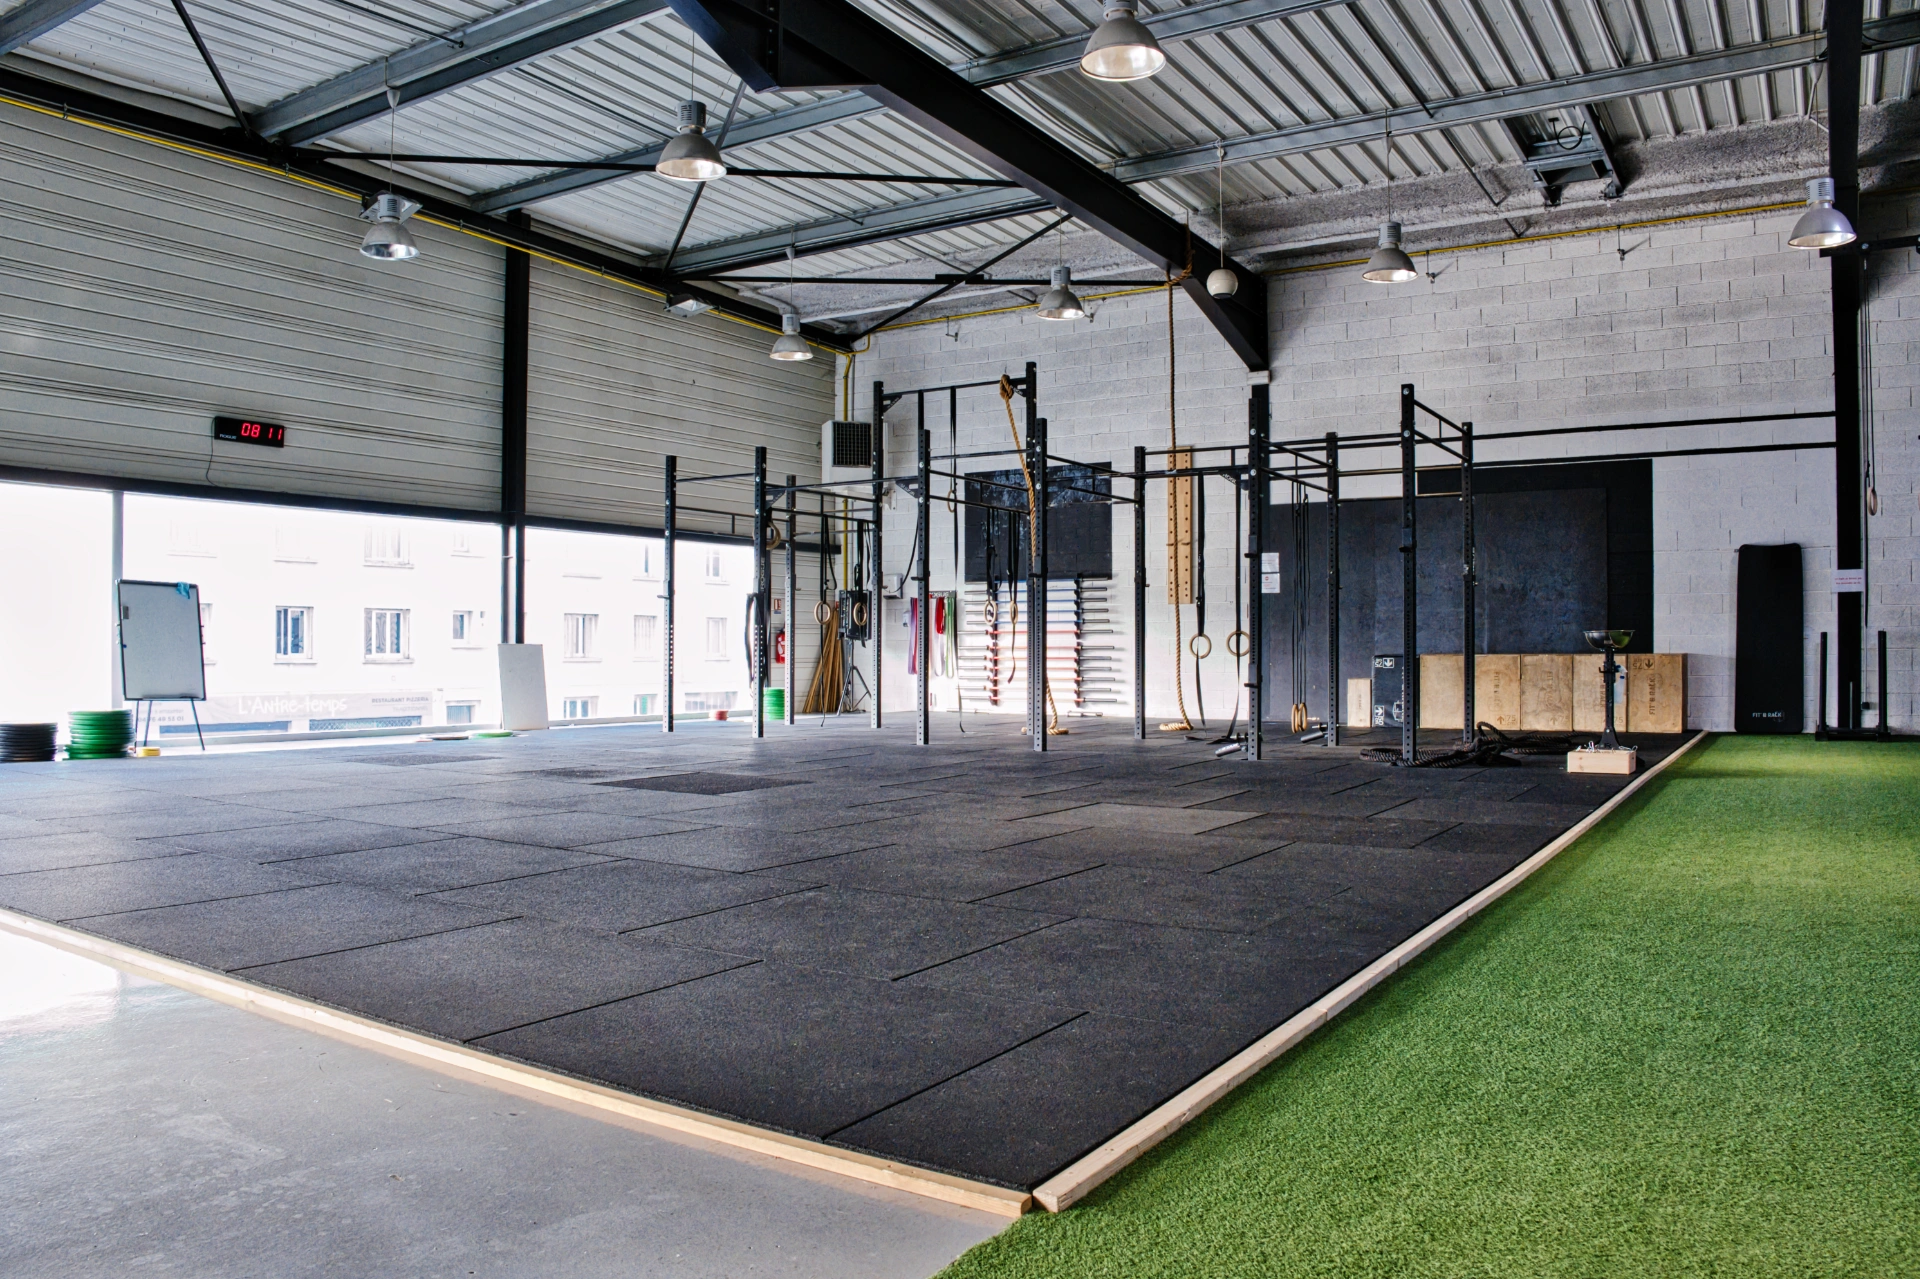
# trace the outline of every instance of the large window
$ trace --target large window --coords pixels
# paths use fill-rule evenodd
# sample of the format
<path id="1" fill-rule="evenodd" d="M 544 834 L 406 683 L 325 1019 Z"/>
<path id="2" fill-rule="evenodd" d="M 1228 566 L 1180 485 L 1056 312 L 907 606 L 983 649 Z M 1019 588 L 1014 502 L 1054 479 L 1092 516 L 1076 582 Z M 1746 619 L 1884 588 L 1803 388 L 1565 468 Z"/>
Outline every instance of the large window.
<path id="1" fill-rule="evenodd" d="M 370 662 L 396 662 L 409 660 L 409 609 L 366 609 L 365 614 L 365 659 Z"/>
<path id="2" fill-rule="evenodd" d="M 449 725 L 469 725 L 475 722 L 476 702 L 455 702 L 449 701 L 445 707 L 445 722 Z"/>
<path id="3" fill-rule="evenodd" d="M 276 642 L 275 653 L 278 660 L 284 662 L 309 662 L 313 660 L 312 639 L 312 608 L 303 606 L 278 606 L 275 611 Z"/>
<path id="4" fill-rule="evenodd" d="M 598 618 L 598 614 L 570 613 L 564 617 L 565 641 L 565 653 L 567 660 L 594 660 Z"/>
<path id="5" fill-rule="evenodd" d="M 729 621 L 723 617 L 708 617 L 706 621 L 706 656 L 708 660 L 724 660 L 731 656 L 729 640 Z"/>
<path id="6" fill-rule="evenodd" d="M 365 549 L 364 560 L 368 566 L 409 567 L 408 540 L 405 530 L 398 526 L 382 526 L 366 530 L 364 542 Z"/>
<path id="7" fill-rule="evenodd" d="M 659 624 L 659 616 L 652 614 L 642 614 L 634 616 L 634 659 L 645 661 L 658 660 L 661 655 Z"/>
<path id="8" fill-rule="evenodd" d="M 562 719 L 586 719 L 596 717 L 598 712 L 598 697 L 572 697 L 564 699 Z"/>

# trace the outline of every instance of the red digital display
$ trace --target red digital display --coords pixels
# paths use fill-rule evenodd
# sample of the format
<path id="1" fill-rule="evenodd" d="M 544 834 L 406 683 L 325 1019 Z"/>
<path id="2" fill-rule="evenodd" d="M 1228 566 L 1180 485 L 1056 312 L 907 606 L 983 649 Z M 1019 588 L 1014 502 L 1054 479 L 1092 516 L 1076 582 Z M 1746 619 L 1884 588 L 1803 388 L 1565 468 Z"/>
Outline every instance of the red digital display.
<path id="1" fill-rule="evenodd" d="M 285 426 L 229 417 L 215 417 L 214 422 L 214 434 L 216 439 L 275 447 L 284 447 L 285 437 Z"/>

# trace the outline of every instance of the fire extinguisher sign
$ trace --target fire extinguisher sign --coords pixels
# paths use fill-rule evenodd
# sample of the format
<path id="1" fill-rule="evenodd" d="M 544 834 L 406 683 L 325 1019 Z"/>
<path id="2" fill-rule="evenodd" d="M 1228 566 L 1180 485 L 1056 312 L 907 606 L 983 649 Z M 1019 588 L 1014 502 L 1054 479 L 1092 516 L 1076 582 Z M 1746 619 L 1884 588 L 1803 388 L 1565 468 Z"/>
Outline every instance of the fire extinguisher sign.
<path id="1" fill-rule="evenodd" d="M 775 632 L 774 641 L 774 663 L 783 665 L 787 660 L 787 653 L 786 632 L 784 630 Z"/>

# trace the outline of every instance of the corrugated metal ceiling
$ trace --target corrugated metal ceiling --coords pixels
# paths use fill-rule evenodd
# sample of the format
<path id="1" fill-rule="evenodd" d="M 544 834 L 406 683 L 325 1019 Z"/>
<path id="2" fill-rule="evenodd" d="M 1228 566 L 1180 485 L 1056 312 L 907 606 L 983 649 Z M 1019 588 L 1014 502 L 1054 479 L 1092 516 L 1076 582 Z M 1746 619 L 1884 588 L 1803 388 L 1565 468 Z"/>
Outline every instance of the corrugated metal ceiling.
<path id="1" fill-rule="evenodd" d="M 1067 69 L 997 86 L 988 92 L 1097 163 L 1106 163 L 1516 86 L 1727 49 L 1819 29 L 1823 14 L 1815 0 L 1353 0 L 1168 44 L 1169 67 L 1144 85 L 1104 86 Z M 704 46 L 690 51 L 688 29 L 666 9 L 616 30 L 401 109 L 394 136 L 400 152 L 589 160 L 656 144 L 672 132 L 675 105 L 692 90 L 708 102 L 716 131 L 737 81 Z M 506 7 L 451 0 L 187 0 L 243 108 L 253 110 Z M 15 54 L 222 110 L 220 98 L 167 0 L 108 0 Z M 860 5 L 936 56 L 956 63 L 1088 30 L 1100 20 L 1099 0 L 857 0 Z M 897 116 L 879 112 L 728 150 L 735 166 L 992 177 L 962 154 Z M 1654 140 L 1796 117 L 1819 97 L 1809 68 L 1594 104 L 1604 130 L 1618 142 Z M 852 216 L 959 188 L 869 183 L 740 179 L 710 186 L 685 234 L 689 248 L 835 216 Z M 633 174 L 539 203 L 538 217 L 648 255 L 671 244 L 691 197 L 687 187 Z M 1389 150 L 1384 137 L 1232 165 L 1224 176 L 1229 207 L 1368 185 L 1386 178 Z M 974 263 L 1044 225 L 1028 215 L 813 257 L 806 272 L 825 274 L 928 262 Z M 1521 159 L 1514 127 L 1494 121 L 1393 137 L 1390 161 L 1395 177 L 1438 174 Z M 1871 104 L 1911 97 L 1919 58 L 1908 48 L 1866 60 L 1863 97 Z M 452 190 L 475 194 L 538 175 L 541 169 L 446 165 L 402 165 Z M 1212 209 L 1215 175 L 1201 171 L 1141 183 L 1137 190 L 1168 212 Z M 388 119 L 380 115 L 337 134 L 328 145 L 376 155 L 388 148 Z M 746 94 L 737 117 L 742 122 L 831 94 Z M 1910 10 L 1916 0 L 1869 0 L 1868 17 Z M 1518 120 L 1523 138 L 1549 133 L 1545 120 Z M 1180 7 L 1146 3 L 1145 14 Z"/>

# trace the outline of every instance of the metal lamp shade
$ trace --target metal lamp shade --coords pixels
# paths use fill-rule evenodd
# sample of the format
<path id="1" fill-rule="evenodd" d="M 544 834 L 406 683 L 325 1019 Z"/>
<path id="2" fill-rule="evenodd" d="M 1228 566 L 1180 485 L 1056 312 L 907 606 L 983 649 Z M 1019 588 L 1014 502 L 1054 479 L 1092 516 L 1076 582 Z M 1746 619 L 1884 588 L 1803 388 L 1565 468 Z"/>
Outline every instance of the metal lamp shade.
<path id="1" fill-rule="evenodd" d="M 662 177 L 681 182 L 703 182 L 723 178 L 728 171 L 719 151 L 697 126 L 690 126 L 666 144 L 655 166 L 655 172 Z"/>
<path id="2" fill-rule="evenodd" d="M 1132 5 L 1107 8 L 1105 19 L 1092 35 L 1080 63 L 1081 71 L 1090 78 L 1111 82 L 1127 82 L 1151 77 L 1166 65 L 1167 57 L 1150 30 L 1136 19 Z"/>
<path id="3" fill-rule="evenodd" d="M 783 332 L 774 342 L 770 351 L 770 358 L 777 361 L 789 362 L 811 360 L 814 354 L 806 341 L 800 334 L 800 326 L 798 316 L 792 313 L 785 313 L 782 319 Z"/>
<path id="4" fill-rule="evenodd" d="M 1389 222 L 1381 226 L 1379 245 L 1370 257 L 1362 276 L 1365 281 L 1376 283 L 1403 283 L 1417 278 L 1418 274 L 1410 258 L 1401 247 L 1401 227 L 1399 223 Z"/>
<path id="5" fill-rule="evenodd" d="M 1846 216 L 1834 207 L 1835 187 L 1831 178 L 1824 178 L 1808 181 L 1809 207 L 1796 223 L 1788 239 L 1790 247 L 1813 250 L 1838 247 L 1851 243 L 1858 237 Z"/>
<path id="6" fill-rule="evenodd" d="M 1206 282 L 1207 292 L 1214 297 L 1223 299 L 1233 296 L 1238 290 L 1238 277 L 1232 270 L 1222 267 L 1209 273 Z"/>
<path id="7" fill-rule="evenodd" d="M 391 192 L 381 192 L 361 214 L 373 224 L 362 239 L 360 251 L 364 256 L 381 261 L 408 260 L 419 254 L 418 245 L 404 225 L 404 219 L 420 206 Z"/>
<path id="8" fill-rule="evenodd" d="M 1052 272 L 1050 289 L 1041 297 L 1036 313 L 1041 319 L 1065 321 L 1085 318 L 1086 314 L 1084 307 L 1071 287 L 1070 268 L 1058 265 Z"/>

